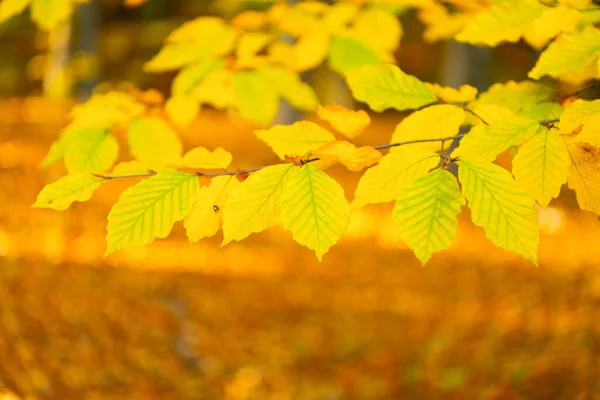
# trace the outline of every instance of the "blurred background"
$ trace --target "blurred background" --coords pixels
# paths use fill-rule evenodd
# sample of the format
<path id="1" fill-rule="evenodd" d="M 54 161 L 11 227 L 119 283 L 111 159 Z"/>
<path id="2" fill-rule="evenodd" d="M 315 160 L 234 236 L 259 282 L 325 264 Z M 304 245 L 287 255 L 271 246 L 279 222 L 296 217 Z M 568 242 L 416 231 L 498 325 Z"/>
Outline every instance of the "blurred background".
<path id="1" fill-rule="evenodd" d="M 104 257 L 106 217 L 112 204 L 131 182 L 112 182 L 99 189 L 88 203 L 75 203 L 66 212 L 29 208 L 44 185 L 66 174 L 61 164 L 44 171 L 37 166 L 67 121 L 71 105 L 99 88 L 156 88 L 167 94 L 173 75 L 142 73 L 142 64 L 157 53 L 165 36 L 184 21 L 200 15 L 234 15 L 239 3 L 184 0 L 150 0 L 132 9 L 115 0 L 95 0 L 78 6 L 63 40 L 52 40 L 34 27 L 26 13 L 0 25 L 0 349 L 0 399 L 332 399 L 600 399 L 600 224 L 594 214 L 577 211 L 573 193 L 567 189 L 539 217 L 542 230 L 538 267 L 491 244 L 463 209 L 458 236 L 452 249 L 439 253 L 424 268 L 400 239 L 390 214 L 393 204 L 371 206 L 355 211 L 343 239 L 319 263 L 311 252 L 292 241 L 290 234 L 277 227 L 221 249 L 219 236 L 190 244 L 180 223 L 166 240 Z M 525 79 L 537 53 L 521 43 L 483 50 L 451 42 L 423 44 L 421 23 L 410 12 L 401 18 L 405 33 L 396 57 L 401 69 L 422 79 L 456 86 L 467 82 L 484 90 L 492 83 Z M 181 135 L 186 146 L 224 147 L 234 154 L 234 167 L 244 168 L 277 162 L 276 157 L 252 133 L 253 127 L 234 115 L 205 108 Z M 368 132 L 358 139 L 359 144 L 386 143 L 403 114 L 391 112 L 375 115 Z M 322 87 L 315 82 L 323 103 L 336 96 L 349 103 L 339 77 L 331 76 Z M 343 185 L 350 200 L 360 174 L 334 167 L 328 171 Z M 282 111 L 281 121 L 289 122 L 297 116 Z M 334 81 L 340 92 L 330 90 Z"/>

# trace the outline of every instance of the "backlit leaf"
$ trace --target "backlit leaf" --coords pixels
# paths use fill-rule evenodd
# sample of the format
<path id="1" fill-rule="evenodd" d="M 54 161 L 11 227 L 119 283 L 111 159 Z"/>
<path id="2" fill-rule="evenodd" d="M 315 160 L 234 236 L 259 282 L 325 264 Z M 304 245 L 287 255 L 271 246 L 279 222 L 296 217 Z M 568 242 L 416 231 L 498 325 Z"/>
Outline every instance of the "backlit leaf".
<path id="1" fill-rule="evenodd" d="M 281 201 L 281 195 L 287 176 L 291 169 L 295 168 L 294 164 L 283 164 L 266 167 L 252 174 L 231 192 L 226 204 L 226 208 L 223 215 L 223 245 L 235 240 L 241 240 L 255 232 L 260 232 L 275 224 L 280 213 Z"/>
<path id="2" fill-rule="evenodd" d="M 551 40 L 562 32 L 570 32 L 574 30 L 581 14 L 578 10 L 570 7 L 560 6 L 555 7 L 549 7 L 537 18 L 531 24 L 524 36 L 525 40 L 536 49 L 541 49 Z"/>
<path id="3" fill-rule="evenodd" d="M 182 145 L 175 131 L 162 119 L 155 117 L 141 117 L 131 122 L 128 128 L 128 141 L 131 153 L 136 159 L 146 167 L 155 171 L 163 169 L 167 166 L 174 165 L 180 160 L 182 152 Z"/>
<path id="4" fill-rule="evenodd" d="M 393 52 L 398 48 L 402 34 L 402 29 L 398 17 L 387 12 L 373 8 L 362 9 L 356 18 L 352 27 L 349 32 L 353 36 L 369 46 L 370 48 L 377 49 L 384 52 Z"/>
<path id="5" fill-rule="evenodd" d="M 76 175 L 67 175 L 52 183 L 45 186 L 39 194 L 36 201 L 32 206 L 38 208 L 49 208 L 57 210 L 65 210 L 75 201 L 83 202 L 89 200 L 94 192 L 105 180 L 90 174 L 78 174 Z"/>
<path id="6" fill-rule="evenodd" d="M 234 176 L 219 176 L 212 178 L 208 186 L 200 188 L 196 197 L 191 212 L 184 218 L 184 224 L 189 241 L 195 242 L 203 238 L 215 235 L 221 226 L 223 218 L 223 213 L 226 208 L 226 204 L 230 191 L 240 184 L 239 180 Z"/>
<path id="7" fill-rule="evenodd" d="M 30 0 L 5 0 L 0 3 L 0 23 L 5 21 L 23 12 L 30 2 Z"/>
<path id="8" fill-rule="evenodd" d="M 207 76 L 216 71 L 224 69 L 224 64 L 222 60 L 218 59 L 207 59 L 189 65 L 182 69 L 175 78 L 172 85 L 172 93 L 174 96 L 179 95 L 188 94 L 192 89 L 200 84 Z"/>
<path id="9" fill-rule="evenodd" d="M 513 160 L 513 173 L 515 180 L 533 196 L 542 207 L 547 207 L 551 199 L 557 197 L 561 187 L 567 180 L 571 161 L 564 142 L 553 130 L 545 129 L 543 131 L 535 135 L 531 140 L 521 147 Z"/>
<path id="10" fill-rule="evenodd" d="M 259 75 L 273 87 L 282 98 L 295 108 L 306 111 L 314 111 L 318 104 L 318 99 L 314 90 L 310 85 L 302 81 L 296 72 L 282 66 L 264 66 L 256 69 L 255 72 Z"/>
<path id="11" fill-rule="evenodd" d="M 105 133 L 106 129 L 102 127 L 95 127 L 73 128 L 67 127 L 62 133 L 59 139 L 52 144 L 48 152 L 40 164 L 41 167 L 45 168 L 63 159 L 68 148 L 76 142 L 89 136 L 94 137 Z"/>
<path id="12" fill-rule="evenodd" d="M 547 120 L 558 119 L 561 115 L 563 111 L 563 107 L 559 103 L 553 102 L 542 102 L 522 109 L 522 110 L 518 112 L 519 116 L 527 118 L 538 121 L 543 121 Z"/>
<path id="13" fill-rule="evenodd" d="M 288 156 L 303 156 L 311 152 L 324 144 L 335 140 L 334 136 L 331 132 L 312 122 L 306 121 L 298 121 L 291 125 L 278 125 L 269 129 L 259 130 L 255 132 L 258 138 L 272 148 L 275 153 L 283 160 Z"/>
<path id="14" fill-rule="evenodd" d="M 128 94 L 114 91 L 102 94 L 95 94 L 86 102 L 74 106 L 71 112 L 71 116 L 73 120 L 67 129 L 94 127 L 98 127 L 111 128 L 117 125 L 125 123 L 138 116 L 145 110 L 145 106 Z"/>
<path id="15" fill-rule="evenodd" d="M 108 215 L 107 236 L 107 254 L 118 250 L 151 243 L 156 238 L 164 238 L 169 234 L 174 224 L 188 214 L 199 191 L 198 177 L 194 174 L 165 170 L 127 189 L 121 196 Z"/>
<path id="16" fill-rule="evenodd" d="M 387 202 L 395 200 L 402 194 L 403 190 L 410 186 L 419 178 L 426 175 L 429 171 L 437 166 L 439 162 L 439 155 L 419 148 L 412 148 L 402 147 L 399 151 L 385 155 L 376 166 L 372 167 L 366 171 L 359 181 L 356 191 L 353 206 L 359 207 L 367 204 Z"/>
<path id="17" fill-rule="evenodd" d="M 487 162 L 474 161 L 466 158 L 462 158 L 459 167 L 459 177 L 462 187 L 462 191 L 469 203 L 472 219 L 474 224 L 483 228 L 486 235 L 492 242 L 498 246 L 521 255 L 537 264 L 537 249 L 539 241 L 539 227 L 537 221 L 537 212 L 534 199 L 514 180 L 509 172 L 497 165 Z"/>
<path id="18" fill-rule="evenodd" d="M 31 0 L 31 18 L 43 29 L 50 30 L 57 26 L 60 23 L 67 21 L 72 11 L 72 4 L 71 0 Z"/>
<path id="19" fill-rule="evenodd" d="M 424 264 L 430 259 L 433 253 L 450 247 L 455 236 L 458 225 L 457 216 L 465 202 L 464 198 L 460 191 L 455 177 L 450 173 L 442 168 L 438 168 L 417 180 L 402 192 L 395 205 L 392 215 L 394 220 L 400 231 L 401 237 L 415 253 L 418 259 Z"/>
<path id="20" fill-rule="evenodd" d="M 516 113 L 524 109 L 535 105 L 541 102 L 550 100 L 554 92 L 551 88 L 536 82 L 525 81 L 521 82 L 509 81 L 505 83 L 498 83 L 493 85 L 485 92 L 481 93 L 477 99 L 470 104 L 470 107 L 474 107 L 475 105 L 492 104 L 504 107 Z"/>
<path id="21" fill-rule="evenodd" d="M 415 77 L 406 74 L 402 71 L 397 66 L 389 64 L 376 65 L 366 66 L 353 70 L 347 74 L 347 80 L 354 97 L 358 100 L 366 103 L 375 111 L 380 112 L 386 109 L 393 108 L 401 111 L 403 110 L 419 108 L 429 104 L 435 103 L 438 100 L 431 90 Z"/>
<path id="22" fill-rule="evenodd" d="M 353 138 L 363 133 L 366 128 L 370 123 L 370 116 L 363 110 L 358 110 L 356 111 L 348 109 L 341 105 L 337 104 L 333 104 L 323 107 L 322 106 L 317 109 L 317 114 L 319 118 L 326 121 L 337 131 L 350 138 Z"/>
<path id="23" fill-rule="evenodd" d="M 467 43 L 478 45 L 495 46 L 504 41 L 511 42 L 517 42 L 525 33 L 532 21 L 534 19 L 542 15 L 546 8 L 536 0 L 521 0 L 519 1 L 507 1 L 492 5 L 487 9 L 481 12 L 472 19 L 466 25 L 455 37 L 456 40 Z"/>
<path id="24" fill-rule="evenodd" d="M 323 172 L 313 167 L 309 163 L 300 167 L 293 168 L 288 174 L 288 180 L 284 188 L 281 201 L 281 219 L 283 227 L 292 233 L 295 241 L 315 251 L 317 257 L 320 261 L 323 256 L 339 239 L 348 225 L 350 214 L 350 207 L 345 197 L 343 188 L 333 179 Z"/>
<path id="25" fill-rule="evenodd" d="M 438 84 L 424 83 L 435 95 L 439 99 L 445 102 L 450 103 L 463 103 L 471 101 L 475 99 L 477 95 L 478 91 L 476 88 L 469 85 L 462 85 L 458 89 L 451 87 L 441 86 Z"/>
<path id="26" fill-rule="evenodd" d="M 165 110 L 171 121 L 181 128 L 187 127 L 196 117 L 200 108 L 199 103 L 196 99 L 189 95 L 179 95 L 169 98 L 165 104 Z"/>
<path id="27" fill-rule="evenodd" d="M 380 152 L 370 146 L 365 146 L 358 148 L 348 141 L 342 140 L 339 140 L 327 143 L 316 149 L 313 153 L 313 155 L 325 161 L 332 161 L 340 163 L 350 170 L 353 171 L 359 171 L 378 162 L 382 156 Z"/>
<path id="28" fill-rule="evenodd" d="M 324 61 L 328 53 L 329 49 L 330 39 L 328 34 L 319 30 L 302 36 L 298 40 L 292 48 L 293 63 L 287 65 L 298 71 L 305 71 L 316 67 Z"/>
<path id="29" fill-rule="evenodd" d="M 433 105 L 422 110 L 414 112 L 402 120 L 396 127 L 391 139 L 391 143 L 405 142 L 416 140 L 442 138 L 456 135 L 465 119 L 465 111 L 461 108 L 453 105 L 445 104 Z M 440 150 L 441 147 L 440 142 L 420 143 L 410 144 L 411 148 L 419 147 L 433 151 Z M 395 147 L 390 151 L 398 151 L 400 147 Z"/>
<path id="30" fill-rule="evenodd" d="M 569 72 L 583 72 L 591 63 L 595 61 L 600 53 L 600 30 L 591 26 L 580 32 L 569 34 L 562 34 L 554 41 L 549 46 L 540 56 L 535 66 L 528 74 L 531 79 L 539 79 L 545 75 L 554 77 L 558 77 Z"/>
<path id="31" fill-rule="evenodd" d="M 202 104 L 209 104 L 218 109 L 227 109 L 235 106 L 236 102 L 236 95 L 232 83 L 234 76 L 233 70 L 222 69 L 224 70 L 218 70 L 206 76 L 195 88 L 191 90 L 190 94 Z"/>
<path id="32" fill-rule="evenodd" d="M 251 121 L 261 125 L 268 125 L 275 119 L 279 104 L 277 92 L 267 81 L 254 71 L 243 71 L 235 74 L 233 78 L 232 85 L 235 94 L 236 104 L 241 116 Z"/>
<path id="33" fill-rule="evenodd" d="M 202 147 L 196 147 L 187 152 L 178 165 L 190 168 L 207 169 L 223 169 L 228 167 L 232 160 L 232 154 L 222 148 L 218 148 L 211 152 L 207 149 Z"/>
<path id="34" fill-rule="evenodd" d="M 513 118 L 517 116 L 514 112 L 505 107 L 493 104 L 482 104 L 473 102 L 466 108 L 470 111 L 466 113 L 465 123 L 473 125 L 488 124 L 494 124 L 508 118 Z"/>
<path id="35" fill-rule="evenodd" d="M 107 133 L 101 130 L 92 130 L 93 134 L 89 134 L 81 137 L 68 147 L 65 154 L 65 165 L 69 173 L 73 174 L 89 172 L 104 172 L 112 166 L 117 158 L 119 147 L 118 143 L 114 136 Z"/>
<path id="36" fill-rule="evenodd" d="M 394 61 L 384 57 L 383 53 L 379 53 L 364 43 L 352 37 L 344 36 L 336 36 L 331 40 L 331 44 L 328 61 L 331 68 L 338 73 L 343 74 L 362 66 L 379 64 L 385 61 L 389 62 Z"/>
<path id="37" fill-rule="evenodd" d="M 600 176 L 600 149 L 595 148 L 588 145 L 574 142 L 572 139 L 567 137 L 565 139 L 572 162 L 569 173 L 568 186 L 575 191 L 577 198 L 577 202 L 582 210 L 591 211 L 600 216 L 600 179 L 597 178 Z"/>

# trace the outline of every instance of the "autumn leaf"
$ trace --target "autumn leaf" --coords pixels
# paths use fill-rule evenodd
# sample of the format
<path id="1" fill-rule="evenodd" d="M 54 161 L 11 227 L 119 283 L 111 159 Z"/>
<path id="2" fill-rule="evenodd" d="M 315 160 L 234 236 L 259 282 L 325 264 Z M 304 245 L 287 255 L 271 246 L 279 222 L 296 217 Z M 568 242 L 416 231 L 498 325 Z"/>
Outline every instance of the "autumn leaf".
<path id="1" fill-rule="evenodd" d="M 363 110 L 350 110 L 338 104 L 332 104 L 324 107 L 320 106 L 317 110 L 317 116 L 321 119 L 326 121 L 337 131 L 352 139 L 363 133 L 366 128 L 370 123 L 370 116 Z"/>
<path id="2" fill-rule="evenodd" d="M 89 200 L 95 190 L 101 186 L 105 179 L 89 174 L 78 174 L 76 175 L 68 175 L 59 179 L 58 181 L 46 185 L 39 194 L 35 203 L 31 206 L 38 208 L 49 208 L 57 210 L 65 210 L 75 201 L 83 202 Z"/>
<path id="3" fill-rule="evenodd" d="M 340 163 L 350 170 L 353 171 L 359 171 L 378 162 L 382 157 L 381 153 L 370 146 L 364 146 L 359 148 L 347 141 L 339 140 L 337 141 L 329 142 L 314 150 L 313 155 L 325 161 L 334 161 Z"/>
<path id="4" fill-rule="evenodd" d="M 179 163 L 179 166 L 190 168 L 207 169 L 225 169 L 232 163 L 232 154 L 222 148 L 218 148 L 211 152 L 207 149 L 202 147 L 196 147 L 187 152 L 183 157 Z"/>
<path id="5" fill-rule="evenodd" d="M 157 117 L 142 117 L 135 120 L 129 125 L 127 133 L 130 150 L 133 156 L 146 167 L 156 171 L 161 170 L 170 165 L 175 165 L 180 160 L 182 151 L 182 145 L 175 131 L 164 121 Z"/>
<path id="6" fill-rule="evenodd" d="M 313 151 L 322 145 L 329 142 L 335 141 L 335 137 L 331 132 L 312 122 L 306 121 L 298 121 L 291 125 L 278 125 L 269 129 L 259 130 L 255 132 L 259 139 L 271 147 L 281 160 L 284 160 L 286 156 L 293 156 L 297 155 L 302 156 Z"/>
<path id="7" fill-rule="evenodd" d="M 572 163 L 569 171 L 568 186 L 575 191 L 577 198 L 577 202 L 582 210 L 590 211 L 600 215 L 600 179 L 598 179 L 600 172 L 600 150 L 589 145 L 574 142 L 572 138 L 567 137 L 563 137 L 566 143 Z"/>

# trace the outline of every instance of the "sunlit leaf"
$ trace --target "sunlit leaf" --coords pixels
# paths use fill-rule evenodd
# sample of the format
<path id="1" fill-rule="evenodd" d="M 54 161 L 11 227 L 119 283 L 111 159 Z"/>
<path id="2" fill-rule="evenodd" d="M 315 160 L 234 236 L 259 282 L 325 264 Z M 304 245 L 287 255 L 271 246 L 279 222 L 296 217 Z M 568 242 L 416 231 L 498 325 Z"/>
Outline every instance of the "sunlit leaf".
<path id="1" fill-rule="evenodd" d="M 172 85 L 172 94 L 175 96 L 189 93 L 192 89 L 200 84 L 207 76 L 216 71 L 224 69 L 224 64 L 222 60 L 218 59 L 207 59 L 189 65 L 182 69 L 175 78 Z"/>
<path id="2" fill-rule="evenodd" d="M 317 114 L 319 118 L 326 121 L 337 131 L 350 138 L 353 138 L 363 133 L 366 128 L 370 123 L 370 116 L 363 110 L 350 110 L 338 104 L 330 104 L 332 105 L 317 108 Z"/>
<path id="3" fill-rule="evenodd" d="M 414 112 L 400 122 L 396 127 L 391 139 L 391 143 L 405 142 L 409 141 L 441 138 L 450 137 L 456 135 L 465 119 L 465 113 L 463 109 L 454 105 L 444 104 L 439 105 L 433 105 L 422 110 Z M 440 150 L 441 146 L 440 142 L 434 142 L 417 143 L 409 145 L 411 148 L 420 147 L 432 151 Z M 392 151 L 398 151 L 399 147 L 390 149 Z"/>
<path id="4" fill-rule="evenodd" d="M 328 53 L 330 41 L 329 35 L 325 32 L 320 31 L 317 31 L 301 36 L 292 48 L 293 60 L 293 64 L 287 64 L 297 71 L 305 71 L 316 67 L 324 61 Z"/>
<path id="5" fill-rule="evenodd" d="M 145 105 L 139 102 L 131 96 L 125 93 L 113 91 L 107 93 L 94 95 L 87 101 L 73 107 L 70 116 L 73 120 L 67 129 L 94 127 L 112 128 L 117 125 L 125 123 L 138 116 L 145 110 Z"/>
<path id="6" fill-rule="evenodd" d="M 600 174 L 600 149 L 595 148 L 588 145 L 575 142 L 569 137 L 565 138 L 569 153 L 572 160 L 572 164 L 569 173 L 568 186 L 575 191 L 577 198 L 577 202 L 582 210 L 590 211 L 600 215 L 600 179 L 598 178 Z"/>
<path id="7" fill-rule="evenodd" d="M 119 147 L 118 143 L 114 136 L 107 133 L 101 130 L 92 130 L 89 135 L 82 136 L 68 147 L 65 154 L 65 166 L 70 174 L 75 174 L 89 172 L 104 172 L 112 166 L 117 158 Z"/>
<path id="8" fill-rule="evenodd" d="M 366 103 L 375 111 L 380 112 L 386 109 L 393 108 L 401 111 L 403 110 L 419 108 L 429 104 L 435 103 L 437 99 L 431 90 L 415 77 L 406 74 L 400 70 L 397 66 L 389 64 L 366 66 L 353 70 L 347 74 L 347 80 L 354 97 L 358 100 Z"/>
<path id="9" fill-rule="evenodd" d="M 187 152 L 178 165 L 190 168 L 207 169 L 223 169 L 228 167 L 232 161 L 232 154 L 222 148 L 218 148 L 211 152 L 207 149 L 202 147 L 196 147 Z"/>
<path id="10" fill-rule="evenodd" d="M 191 212 L 184 218 L 184 224 L 188 239 L 193 242 L 197 241 L 203 238 L 215 235 L 221 226 L 223 218 L 223 213 L 226 208 L 226 204 L 230 191 L 240 184 L 235 176 L 219 176 L 212 178 L 208 186 L 200 188 L 195 199 Z"/>
<path id="11" fill-rule="evenodd" d="M 522 142 L 526 139 L 542 132 L 545 128 L 536 121 L 520 117 L 514 117 L 505 119 L 497 123 L 489 125 L 479 125 L 473 128 L 461 141 L 459 147 L 455 150 L 454 155 L 480 161 L 492 161 L 503 151 Z"/>
<path id="12" fill-rule="evenodd" d="M 541 49 L 552 39 L 562 32 L 570 32 L 574 30 L 580 17 L 581 13 L 577 10 L 573 8 L 564 6 L 559 6 L 555 7 L 549 7 L 537 18 L 531 24 L 523 38 L 531 45 L 537 49 Z"/>
<path id="13" fill-rule="evenodd" d="M 441 86 L 438 84 L 424 83 L 435 95 L 439 99 L 445 102 L 450 103 L 463 103 L 468 102 L 474 100 L 477 95 L 478 91 L 476 88 L 469 85 L 462 85 L 458 89 L 451 87 Z"/>
<path id="14" fill-rule="evenodd" d="M 118 201 L 111 210 L 108 216 L 107 237 L 107 254 L 118 250 L 151 243 L 156 238 L 164 238 L 169 234 L 174 224 L 188 214 L 199 191 L 198 177 L 194 174 L 165 170 L 129 188 L 121 194 Z"/>
<path id="15" fill-rule="evenodd" d="M 170 165 L 174 165 L 180 160 L 182 152 L 182 145 L 175 131 L 162 119 L 155 117 L 142 117 L 132 121 L 128 128 L 128 141 L 131 153 L 136 159 L 146 167 L 152 170 L 160 170 Z"/>
<path id="16" fill-rule="evenodd" d="M 265 26 L 268 22 L 267 16 L 264 12 L 252 10 L 246 10 L 235 16 L 230 22 L 232 26 L 249 30 L 258 30 Z"/>
<path id="17" fill-rule="evenodd" d="M 281 195 L 287 176 L 295 164 L 283 164 L 266 167 L 254 173 L 232 191 L 227 201 L 226 208 L 223 215 L 223 245 L 235 240 L 241 240 L 255 232 L 260 232 L 275 224 L 280 213 L 281 201 Z"/>
<path id="18" fill-rule="evenodd" d="M 23 12 L 28 5 L 29 5 L 31 0 L 5 0 L 0 3 L 0 23 L 5 21 Z"/>
<path id="19" fill-rule="evenodd" d="M 72 4 L 71 0 L 31 0 L 31 18 L 42 28 L 48 30 L 52 29 L 61 23 L 67 21 L 72 11 Z"/>
<path id="20" fill-rule="evenodd" d="M 481 93 L 477 99 L 470 104 L 470 108 L 476 105 L 490 104 L 502 106 L 516 113 L 522 110 L 551 99 L 553 92 L 551 88 L 539 83 L 527 81 L 519 82 L 509 81 L 505 83 L 498 83 L 493 85 L 485 92 Z"/>
<path id="21" fill-rule="evenodd" d="M 94 137 L 105 133 L 106 129 L 102 127 L 88 127 L 84 128 L 68 128 L 63 131 L 59 139 L 52 144 L 48 152 L 42 161 L 40 165 L 43 169 L 63 159 L 69 147 L 79 140 L 90 136 Z"/>
<path id="22" fill-rule="evenodd" d="M 563 107 L 559 103 L 553 102 L 542 102 L 522 109 L 522 110 L 518 112 L 519 116 L 527 118 L 538 121 L 543 121 L 547 120 L 558 119 L 561 115 L 563 111 Z"/>
<path id="23" fill-rule="evenodd" d="M 477 125 L 484 124 L 494 124 L 508 118 L 513 118 L 517 116 L 514 112 L 505 107 L 493 104 L 486 104 L 472 103 L 466 108 L 470 111 L 466 113 L 465 124 Z"/>
<path id="24" fill-rule="evenodd" d="M 132 175 L 143 174 L 148 173 L 148 169 L 146 168 L 139 162 L 134 160 L 135 161 L 126 161 L 118 163 L 113 169 L 110 174 L 111 176 L 113 175 L 117 176 L 124 175 Z"/>
<path id="25" fill-rule="evenodd" d="M 514 180 L 509 172 L 495 164 L 470 160 L 462 157 L 459 167 L 459 177 L 462 187 L 462 191 L 468 202 L 474 224 L 483 228 L 486 235 L 492 242 L 498 246 L 521 255 L 537 264 L 537 249 L 539 241 L 539 227 L 537 221 L 537 212 L 534 199 Z"/>
<path id="26" fill-rule="evenodd" d="M 378 49 L 385 52 L 393 52 L 398 48 L 402 34 L 402 29 L 398 17 L 387 12 L 373 8 L 368 8 L 361 11 L 357 16 L 349 33 L 354 37 L 374 49 Z"/>
<path id="27" fill-rule="evenodd" d="M 261 125 L 268 125 L 275 119 L 279 105 L 277 92 L 267 81 L 254 71 L 243 71 L 235 74 L 232 82 L 232 86 L 235 93 L 236 102 L 240 115 L 245 118 Z"/>
<path id="28" fill-rule="evenodd" d="M 343 165 L 351 171 L 359 171 L 378 162 L 382 157 L 381 153 L 370 146 L 365 146 L 358 148 L 348 141 L 342 140 L 339 140 L 327 143 L 314 150 L 313 154 L 322 160 L 327 161 L 332 161 L 337 162 Z"/>
<path id="29" fill-rule="evenodd" d="M 437 166 L 439 162 L 439 155 L 419 148 L 412 148 L 402 147 L 399 151 L 385 155 L 376 166 L 372 167 L 366 171 L 359 181 L 356 191 L 353 206 L 359 207 L 367 204 L 387 202 L 395 200 L 402 194 L 403 190 L 410 186 L 419 178 L 426 175 L 429 171 Z"/>
<path id="30" fill-rule="evenodd" d="M 600 53 L 600 30 L 591 26 L 580 32 L 569 34 L 562 34 L 553 42 L 548 47 L 540 56 L 535 66 L 528 74 L 530 78 L 538 79 L 545 75 L 554 77 L 558 77 L 568 72 L 583 72 L 591 63 L 595 61 Z"/>
<path id="31" fill-rule="evenodd" d="M 424 264 L 430 259 L 433 253 L 450 247 L 455 236 L 458 225 L 457 216 L 465 202 L 464 198 L 460 191 L 455 177 L 450 173 L 442 168 L 438 168 L 417 180 L 402 192 L 395 205 L 392 215 L 395 222 L 399 229 L 402 239 L 412 249 L 419 260 Z"/>
<path id="32" fill-rule="evenodd" d="M 347 30 L 347 26 L 355 17 L 359 11 L 359 5 L 355 3 L 342 2 L 338 2 L 331 5 L 323 14 L 323 23 L 325 28 L 328 32 L 333 34 L 345 32 Z"/>
<path id="33" fill-rule="evenodd" d="M 576 131 L 579 133 L 575 140 L 595 145 L 600 142 L 598 135 L 600 124 L 600 100 L 591 101 L 577 100 L 567 107 L 560 117 L 560 131 L 566 134 L 570 134 Z"/>
<path id="34" fill-rule="evenodd" d="M 181 128 L 187 127 L 196 117 L 200 108 L 199 103 L 196 99 L 189 95 L 179 95 L 169 98 L 165 104 L 165 110 L 171 121 Z"/>
<path id="35" fill-rule="evenodd" d="M 323 172 L 313 167 L 309 163 L 300 167 L 293 168 L 288 174 L 288 180 L 284 188 L 281 201 L 281 219 L 283 227 L 292 233 L 295 241 L 315 251 L 317 257 L 320 261 L 324 254 L 337 242 L 348 225 L 350 214 L 350 207 L 345 197 L 343 188 L 333 179 Z"/>
<path id="36" fill-rule="evenodd" d="M 218 70 L 208 75 L 190 92 L 191 96 L 198 100 L 202 104 L 209 104 L 218 109 L 227 109 L 235 106 L 236 102 L 236 95 L 232 84 L 234 76 L 233 70 Z"/>
<path id="37" fill-rule="evenodd" d="M 525 33 L 532 21 L 543 13 L 546 8 L 539 2 L 535 0 L 522 0 L 518 1 L 508 1 L 495 4 L 480 13 L 467 23 L 465 27 L 455 36 L 456 40 L 467 43 L 478 45 L 495 46 L 504 41 L 511 42 L 517 42 Z"/>
<path id="38" fill-rule="evenodd" d="M 366 44 L 352 37 L 346 36 L 336 36 L 331 40 L 331 44 L 328 61 L 331 68 L 338 73 L 343 74 L 363 66 L 380 64 L 385 61 L 390 62 L 389 56 L 386 60 L 383 54 L 378 52 L 371 48 Z"/>
<path id="39" fill-rule="evenodd" d="M 551 199 L 557 197 L 561 187 L 567 180 L 571 161 L 564 141 L 558 136 L 554 130 L 544 129 L 543 131 L 535 135 L 531 140 L 521 147 L 513 160 L 513 174 L 517 182 L 531 194 L 543 207 L 547 207 Z"/>
<path id="40" fill-rule="evenodd" d="M 257 53 L 266 47 L 266 45 L 274 38 L 271 34 L 263 32 L 246 32 L 240 35 L 235 52 L 237 59 L 240 64 L 247 65 L 249 61 L 256 57 Z"/>
<path id="41" fill-rule="evenodd" d="M 258 138 L 272 148 L 275 153 L 283 160 L 288 156 L 303 156 L 324 144 L 335 140 L 334 136 L 331 132 L 312 122 L 306 121 L 298 121 L 291 125 L 278 125 L 268 129 L 255 131 Z"/>
<path id="42" fill-rule="evenodd" d="M 94 192 L 105 180 L 90 174 L 78 174 L 76 175 L 67 175 L 52 183 L 45 186 L 39 194 L 36 201 L 32 206 L 38 208 L 49 208 L 57 210 L 65 210 L 75 201 L 83 202 L 89 200 Z"/>
<path id="43" fill-rule="evenodd" d="M 281 66 L 266 66 L 255 69 L 255 72 L 259 75 L 273 87 L 282 98 L 295 108 L 306 111 L 314 111 L 318 104 L 318 99 L 314 90 L 310 85 L 302 81 L 296 72 Z"/>

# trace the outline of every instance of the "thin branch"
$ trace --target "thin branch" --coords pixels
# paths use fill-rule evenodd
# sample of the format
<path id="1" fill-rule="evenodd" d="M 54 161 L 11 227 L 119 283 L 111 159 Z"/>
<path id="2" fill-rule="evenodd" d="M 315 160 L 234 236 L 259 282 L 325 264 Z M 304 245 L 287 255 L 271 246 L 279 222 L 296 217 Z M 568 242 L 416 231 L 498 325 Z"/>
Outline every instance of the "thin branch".
<path id="1" fill-rule="evenodd" d="M 394 143 L 381 145 L 373 146 L 373 148 L 378 150 L 387 149 L 392 147 L 396 147 L 404 145 L 417 143 L 434 142 L 444 142 L 448 140 L 453 140 L 461 137 L 465 135 L 465 133 L 461 134 L 455 135 L 454 136 L 444 137 L 439 138 L 421 139 L 414 140 Z"/>

